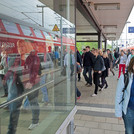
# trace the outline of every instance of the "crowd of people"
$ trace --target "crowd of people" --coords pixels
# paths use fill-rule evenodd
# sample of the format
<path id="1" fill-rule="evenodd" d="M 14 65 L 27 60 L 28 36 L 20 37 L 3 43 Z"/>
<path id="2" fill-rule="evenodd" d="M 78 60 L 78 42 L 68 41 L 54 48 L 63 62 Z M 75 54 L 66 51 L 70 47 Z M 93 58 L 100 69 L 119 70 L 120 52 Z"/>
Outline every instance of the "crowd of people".
<path id="1" fill-rule="evenodd" d="M 115 75 L 115 73 L 113 69 L 115 67 L 119 69 L 118 77 L 117 80 L 120 78 L 122 71 L 124 75 L 125 71 L 127 71 L 128 66 L 130 61 L 134 54 L 134 50 L 129 50 L 126 52 L 122 50 L 119 53 L 116 49 L 112 52 L 111 53 L 110 49 L 104 50 L 92 48 L 92 50 L 90 50 L 90 46 L 85 46 L 87 47 L 82 50 L 82 56 L 80 53 L 77 48 L 77 61 L 81 66 L 83 69 L 83 75 L 86 82 L 85 86 L 90 87 L 91 87 L 94 82 L 95 87 L 93 97 L 97 96 L 98 90 L 101 91 L 102 91 L 108 87 L 108 83 L 106 79 L 109 76 L 110 72 L 111 72 L 114 77 Z M 78 73 L 78 81 L 82 80 L 81 79 L 81 73 Z"/>

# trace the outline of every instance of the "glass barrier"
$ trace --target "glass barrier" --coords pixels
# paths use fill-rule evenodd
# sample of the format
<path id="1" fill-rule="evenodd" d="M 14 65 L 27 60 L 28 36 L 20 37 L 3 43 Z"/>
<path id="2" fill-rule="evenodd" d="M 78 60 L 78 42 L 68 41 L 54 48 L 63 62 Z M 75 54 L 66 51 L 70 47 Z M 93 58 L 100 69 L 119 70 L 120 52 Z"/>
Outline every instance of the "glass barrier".
<path id="1" fill-rule="evenodd" d="M 56 0 L 57 4 L 53 0 L 53 2 L 45 0 L 27 0 L 20 1 L 16 0 L 13 1 L 7 0 L 0 2 L 0 96 L 0 134 L 43 134 L 41 133 L 50 134 L 55 134 L 58 129 L 74 107 L 75 105 L 75 35 L 74 30 L 72 33 L 72 29 L 75 29 L 74 14 L 75 11 L 74 0 L 67 0 L 66 2 L 63 0 Z"/>

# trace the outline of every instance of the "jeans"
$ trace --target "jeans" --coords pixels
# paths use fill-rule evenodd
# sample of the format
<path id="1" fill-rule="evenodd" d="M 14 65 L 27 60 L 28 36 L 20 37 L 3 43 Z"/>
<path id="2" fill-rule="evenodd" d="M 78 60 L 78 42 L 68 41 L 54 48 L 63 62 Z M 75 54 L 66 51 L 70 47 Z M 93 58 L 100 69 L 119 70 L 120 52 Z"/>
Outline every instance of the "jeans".
<path id="1" fill-rule="evenodd" d="M 19 99 L 21 100 L 18 100 L 9 104 L 10 117 L 9 121 L 8 130 L 7 134 L 15 134 L 16 132 L 18 122 L 20 111 L 20 109 L 19 109 L 22 103 L 22 100 L 24 99 Z M 18 96 L 16 84 L 17 83 L 13 82 L 13 75 L 14 74 L 10 75 L 7 81 L 8 91 L 8 96 L 7 101 L 11 101 L 13 99 L 17 98 Z"/>
<path id="2" fill-rule="evenodd" d="M 120 78 L 122 70 L 123 70 L 123 75 L 125 72 L 125 64 L 119 64 L 119 73 L 118 78 Z"/>
<path id="3" fill-rule="evenodd" d="M 8 93 L 8 88 L 7 83 L 4 85 L 3 86 L 5 95 L 9 94 Z M 3 80 L 4 76 L 3 74 L 0 74 L 1 79 Z"/>
<path id="4" fill-rule="evenodd" d="M 98 90 L 98 88 L 100 81 L 99 80 L 101 76 L 102 75 L 97 72 L 94 72 L 93 76 L 94 80 L 95 88 L 94 94 L 97 94 Z"/>
<path id="5" fill-rule="evenodd" d="M 108 85 L 106 79 L 107 78 L 103 76 L 101 77 L 102 87 L 104 87 L 104 85 Z"/>
<path id="6" fill-rule="evenodd" d="M 83 75 L 85 79 L 86 82 L 92 85 L 92 68 L 90 67 L 84 67 Z M 87 75 L 88 72 L 88 77 Z"/>
<path id="7" fill-rule="evenodd" d="M 45 85 L 42 89 L 41 87 L 41 90 L 43 94 L 43 99 L 41 99 L 45 102 L 49 102 L 48 95 L 47 87 Z M 40 81 L 40 85 L 42 85 L 46 83 L 46 74 L 42 76 Z"/>
<path id="8" fill-rule="evenodd" d="M 126 116 L 123 112 L 123 117 L 125 128 L 125 134 L 134 134 L 134 110 L 133 110 L 129 108 L 127 110 Z"/>
<path id="9" fill-rule="evenodd" d="M 8 130 L 7 134 L 15 134 L 16 132 L 18 122 L 19 118 L 21 103 L 22 105 L 23 98 L 21 99 L 16 101 L 9 104 L 10 118 L 9 123 Z M 34 124 L 38 123 L 39 119 L 39 107 L 37 98 L 38 96 L 38 91 L 36 91 L 32 93 L 27 96 L 30 104 L 30 106 L 32 110 L 32 123 Z M 8 98 L 7 100 L 9 101 L 18 97 L 18 90 L 16 86 L 16 82 L 14 80 L 14 76 L 12 75 L 10 76 L 9 77 L 7 81 L 8 87 Z M 37 87 L 38 86 L 40 85 L 37 84 L 33 86 L 33 89 Z"/>

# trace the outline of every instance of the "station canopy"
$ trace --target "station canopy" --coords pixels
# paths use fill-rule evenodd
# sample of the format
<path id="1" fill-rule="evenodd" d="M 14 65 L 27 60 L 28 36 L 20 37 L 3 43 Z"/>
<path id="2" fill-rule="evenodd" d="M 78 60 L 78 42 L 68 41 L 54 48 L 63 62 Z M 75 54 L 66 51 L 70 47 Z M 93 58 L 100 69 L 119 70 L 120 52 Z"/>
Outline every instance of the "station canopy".
<path id="1" fill-rule="evenodd" d="M 125 25 L 130 14 L 134 4 L 134 0 L 78 0 L 77 9 L 78 7 L 78 9 L 88 22 L 83 19 L 82 21 L 81 19 L 81 15 L 75 16 L 77 17 L 76 21 L 77 33 L 79 36 L 78 35 L 77 40 L 82 41 L 87 40 L 96 40 L 97 38 L 97 36 L 92 36 L 96 34 L 91 34 L 91 35 L 88 33 L 96 33 L 101 32 L 98 30 L 101 30 L 103 35 L 102 42 L 104 39 L 111 40 L 117 40 L 119 39 Z M 94 22 L 97 24 L 93 24 L 92 19 L 94 19 Z M 90 12 L 91 16 L 86 13 L 87 12 Z M 82 9 L 86 11 L 86 12 L 83 11 L 82 10 Z M 90 17 L 90 20 L 87 18 Z M 82 34 L 81 33 L 84 33 L 86 34 Z M 75 13 L 78 14 L 80 13 Z M 86 35 L 87 32 L 87 37 Z M 81 8 L 80 6 L 81 4 Z M 94 27 L 94 31 L 93 29 Z M 85 15 L 86 14 L 88 15 Z M 89 23 L 91 24 L 88 24 Z"/>

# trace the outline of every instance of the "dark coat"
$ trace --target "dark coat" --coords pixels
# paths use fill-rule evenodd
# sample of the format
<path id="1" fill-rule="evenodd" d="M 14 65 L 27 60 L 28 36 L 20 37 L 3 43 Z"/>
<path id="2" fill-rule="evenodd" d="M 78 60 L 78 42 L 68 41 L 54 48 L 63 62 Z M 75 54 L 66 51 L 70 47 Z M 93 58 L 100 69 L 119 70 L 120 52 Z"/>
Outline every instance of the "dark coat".
<path id="1" fill-rule="evenodd" d="M 104 65 L 102 57 L 99 55 L 98 55 L 94 63 L 94 71 L 102 71 L 103 67 L 103 63 Z"/>
<path id="2" fill-rule="evenodd" d="M 82 58 L 78 50 L 77 53 L 77 61 L 81 66 L 82 64 Z"/>
<path id="3" fill-rule="evenodd" d="M 89 51 L 90 52 L 86 52 L 84 56 L 83 62 L 83 66 L 86 67 L 93 67 L 95 60 L 95 58 L 93 54 Z"/>
<path id="4" fill-rule="evenodd" d="M 107 58 L 103 58 L 106 70 L 102 72 L 102 76 L 104 77 L 108 77 L 108 70 L 110 67 L 109 59 Z"/>

